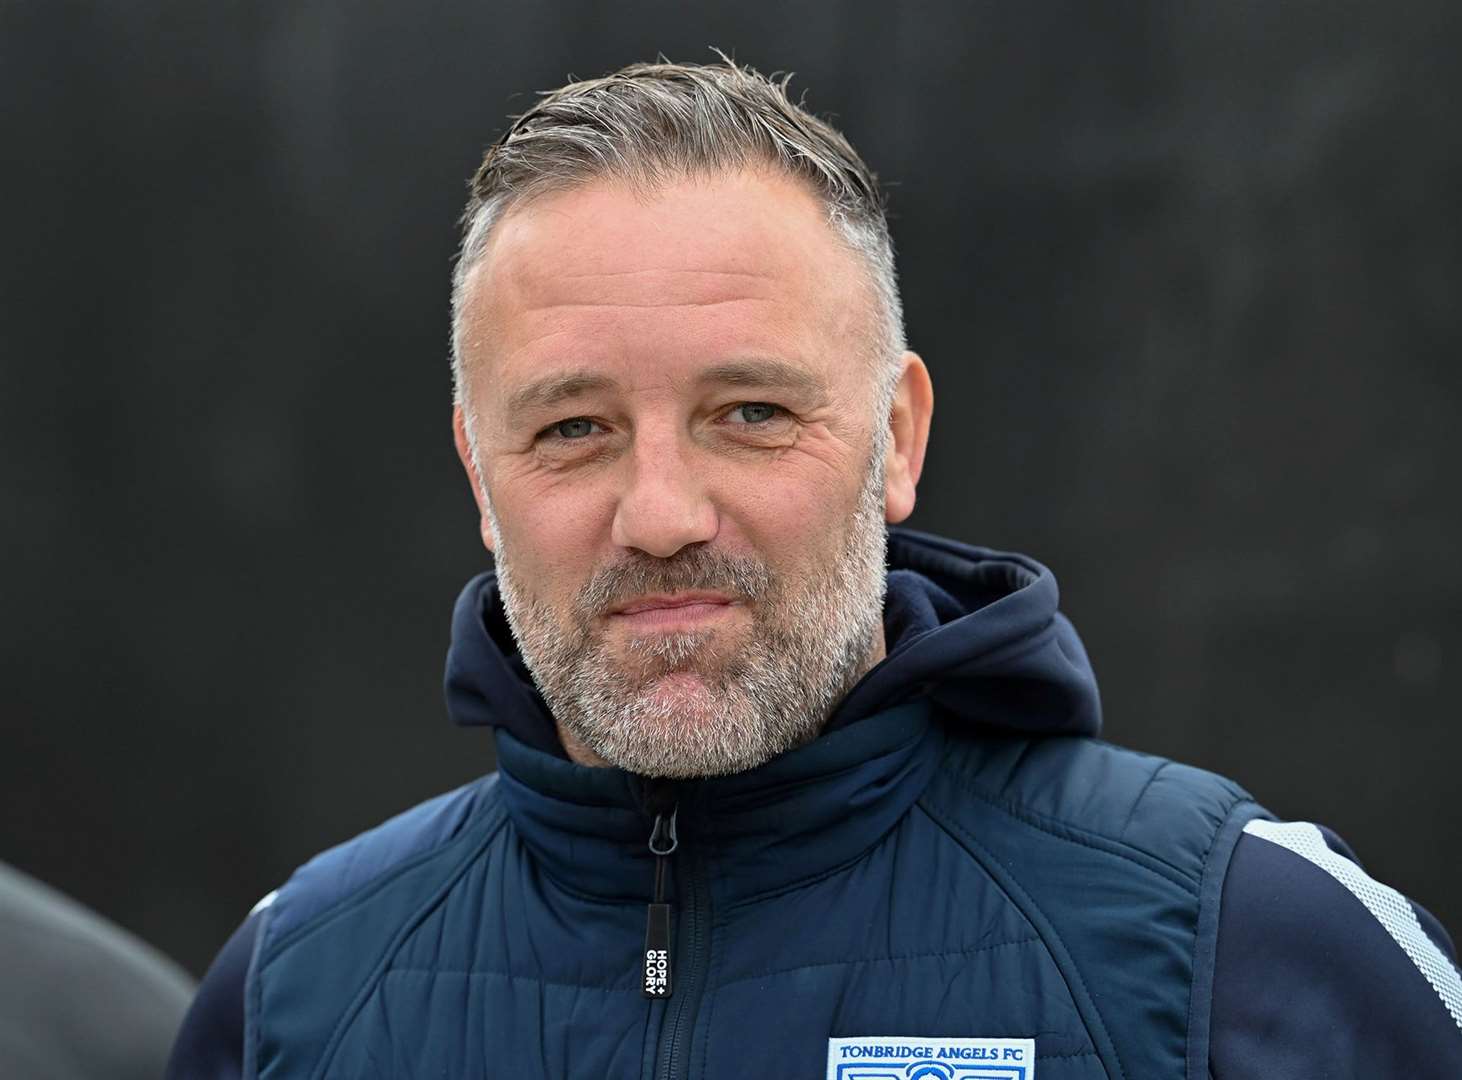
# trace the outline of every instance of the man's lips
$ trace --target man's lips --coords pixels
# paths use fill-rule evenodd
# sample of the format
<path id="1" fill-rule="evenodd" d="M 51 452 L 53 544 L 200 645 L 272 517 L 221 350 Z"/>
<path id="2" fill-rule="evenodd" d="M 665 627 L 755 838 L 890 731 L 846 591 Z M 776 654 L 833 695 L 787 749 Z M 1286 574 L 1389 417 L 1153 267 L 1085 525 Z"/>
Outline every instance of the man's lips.
<path id="1" fill-rule="evenodd" d="M 725 605 L 732 603 L 732 598 L 721 593 L 688 591 L 669 594 L 659 594 L 642 596 L 611 609 L 611 614 L 622 615 L 636 614 L 651 610 L 683 607 L 708 604 Z"/>
<path id="2" fill-rule="evenodd" d="M 661 627 L 678 626 L 705 621 L 722 615 L 738 605 L 735 599 L 723 593 L 696 591 L 640 596 L 614 608 L 609 612 L 610 618 L 638 627 Z"/>

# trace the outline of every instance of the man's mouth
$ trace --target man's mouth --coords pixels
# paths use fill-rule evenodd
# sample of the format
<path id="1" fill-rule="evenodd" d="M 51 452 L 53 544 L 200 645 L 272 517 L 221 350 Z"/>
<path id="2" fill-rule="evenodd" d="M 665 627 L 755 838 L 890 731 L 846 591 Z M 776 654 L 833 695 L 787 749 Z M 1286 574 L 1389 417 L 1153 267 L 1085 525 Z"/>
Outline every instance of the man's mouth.
<path id="1" fill-rule="evenodd" d="M 637 630 L 671 630 L 695 627 L 723 617 L 741 605 L 735 598 L 723 593 L 708 591 L 687 591 L 665 594 L 649 594 L 636 597 L 612 608 L 609 613 L 611 623 Z"/>

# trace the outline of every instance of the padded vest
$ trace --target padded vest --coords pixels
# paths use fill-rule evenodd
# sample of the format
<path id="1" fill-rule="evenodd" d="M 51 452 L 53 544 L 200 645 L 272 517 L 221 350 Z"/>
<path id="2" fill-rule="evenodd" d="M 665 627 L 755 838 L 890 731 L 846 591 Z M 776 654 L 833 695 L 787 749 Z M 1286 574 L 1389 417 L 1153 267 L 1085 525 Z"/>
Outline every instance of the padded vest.
<path id="1" fill-rule="evenodd" d="M 824 1077 L 829 1038 L 856 1036 L 1034 1038 L 1039 1079 L 1208 1077 L 1209 1010 L 1220 888 L 1243 824 L 1262 812 L 1237 785 L 1208 773 L 1077 736 L 1027 738 L 948 719 L 921 700 L 860 721 L 749 773 L 683 785 L 679 798 L 679 847 L 671 861 L 673 992 L 667 1000 L 643 996 L 641 958 L 655 864 L 646 846 L 650 825 L 624 773 L 566 764 L 499 734 L 499 772 L 412 810 L 301 867 L 267 910 L 246 986 L 246 1077 L 671 1078 Z"/>

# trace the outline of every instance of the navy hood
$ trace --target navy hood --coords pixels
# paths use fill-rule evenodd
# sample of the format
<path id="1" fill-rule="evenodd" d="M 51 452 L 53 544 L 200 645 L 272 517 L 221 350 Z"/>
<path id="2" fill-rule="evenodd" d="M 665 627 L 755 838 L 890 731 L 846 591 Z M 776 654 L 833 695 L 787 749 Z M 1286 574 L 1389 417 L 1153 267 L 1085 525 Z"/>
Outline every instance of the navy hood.
<path id="1" fill-rule="evenodd" d="M 889 530 L 889 573 L 884 615 L 887 656 L 864 676 L 834 711 L 825 731 L 840 728 L 912 698 L 927 696 L 948 713 L 969 723 L 1031 734 L 1097 735 L 1101 725 L 1099 695 L 1085 650 L 1073 626 L 1058 610 L 1059 591 L 1053 573 L 1026 556 L 988 550 L 897 527 Z M 456 602 L 444 683 L 449 711 L 456 724 L 502 727 L 527 746 L 564 757 L 556 729 L 513 640 L 498 593 L 495 573 L 488 571 L 470 580 Z"/>

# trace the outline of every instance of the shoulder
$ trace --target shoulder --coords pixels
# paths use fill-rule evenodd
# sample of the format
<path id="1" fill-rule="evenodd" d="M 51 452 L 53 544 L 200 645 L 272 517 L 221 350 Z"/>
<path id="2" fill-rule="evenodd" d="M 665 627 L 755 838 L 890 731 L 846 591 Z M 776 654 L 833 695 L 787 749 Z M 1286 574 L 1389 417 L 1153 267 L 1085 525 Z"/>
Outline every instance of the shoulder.
<path id="1" fill-rule="evenodd" d="M 1245 821 L 1263 812 L 1241 786 L 1226 778 L 1201 769 L 1083 736 L 1033 737 L 984 733 L 972 737 L 955 735 L 944 769 L 964 793 L 1045 830 L 1093 839 L 1122 850 L 1158 858 L 1195 883 L 1204 877 L 1210 858 L 1222 858 L 1224 844 L 1214 845 L 1220 834 L 1231 844 Z"/>
<path id="2" fill-rule="evenodd" d="M 1262 1074 L 1302 1078 L 1336 1075 L 1462 1076 L 1462 993 L 1452 941 L 1434 918 L 1394 889 L 1369 877 L 1340 838 L 1313 823 L 1250 821 L 1234 852 L 1223 890 L 1214 980 L 1211 1061 L 1216 1080 Z"/>
<path id="3" fill-rule="evenodd" d="M 282 887 L 263 898 L 220 951 L 203 980 L 173 1049 L 168 1077 L 207 1075 L 223 1078 L 241 1076 L 245 1018 L 245 988 L 252 962 L 267 928 L 271 938 L 306 923 L 400 869 L 429 857 L 479 823 L 490 821 L 497 801 L 496 773 L 426 801 L 353 838 L 322 853 L 299 868 Z"/>
<path id="4" fill-rule="evenodd" d="M 470 825 L 491 819 L 498 800 L 496 772 L 469 784 L 426 801 L 345 842 L 324 851 L 299 867 L 281 888 L 266 898 L 269 937 L 277 939 L 384 877 L 431 854 L 458 838 Z"/>

